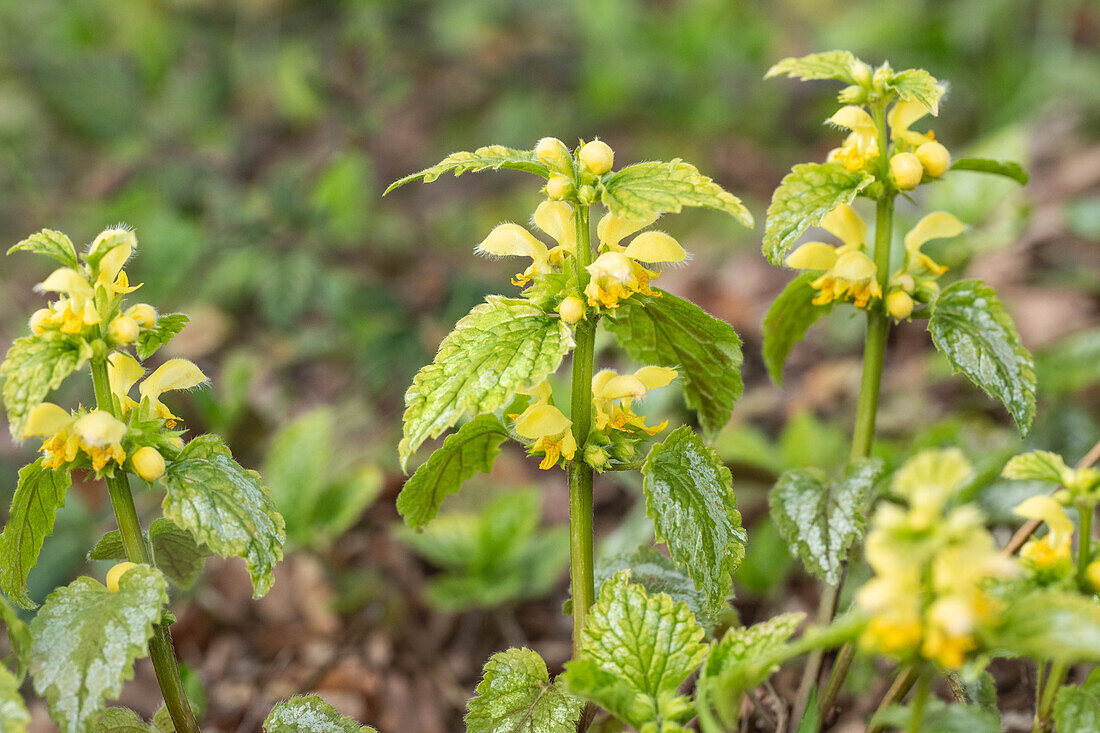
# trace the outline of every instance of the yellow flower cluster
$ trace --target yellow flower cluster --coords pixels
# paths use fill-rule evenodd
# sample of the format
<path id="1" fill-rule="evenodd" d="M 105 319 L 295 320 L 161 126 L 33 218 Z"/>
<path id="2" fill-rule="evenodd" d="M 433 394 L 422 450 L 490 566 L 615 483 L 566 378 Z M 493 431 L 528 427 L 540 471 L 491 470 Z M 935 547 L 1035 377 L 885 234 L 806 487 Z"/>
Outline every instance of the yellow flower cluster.
<path id="1" fill-rule="evenodd" d="M 1015 563 L 997 552 L 993 538 L 985 528 L 981 511 L 970 505 L 947 509 L 950 496 L 971 476 L 971 466 L 957 449 L 921 452 L 898 471 L 894 479 L 894 491 L 908 501 L 908 508 L 886 502 L 875 512 L 866 545 L 866 556 L 875 576 L 857 592 L 856 605 L 872 616 L 861 640 L 863 647 L 904 660 L 923 658 L 948 669 L 960 669 L 980 648 L 980 631 L 996 622 L 1000 606 L 988 587 L 991 580 L 1010 577 L 1019 571 Z"/>
<path id="2" fill-rule="evenodd" d="M 648 231 L 638 235 L 625 248 L 619 242 L 657 221 L 656 217 L 640 220 L 623 219 L 608 212 L 597 225 L 597 235 L 600 242 L 600 254 L 593 263 L 586 268 L 590 276 L 590 280 L 584 291 L 590 306 L 613 310 L 617 308 L 620 301 L 636 293 L 655 295 L 648 284 L 660 275 L 641 264 L 677 263 L 686 259 L 687 253 L 673 237 L 659 231 Z"/>
<path id="3" fill-rule="evenodd" d="M 593 377 L 592 385 L 595 413 L 594 427 L 598 431 L 616 430 L 628 433 L 640 431 L 652 436 L 667 427 L 667 420 L 655 426 L 646 425 L 644 417 L 636 414 L 632 408 L 633 401 L 644 398 L 648 391 L 668 385 L 677 377 L 677 371 L 668 367 L 646 366 L 630 374 L 621 375 L 611 370 L 602 370 Z"/>

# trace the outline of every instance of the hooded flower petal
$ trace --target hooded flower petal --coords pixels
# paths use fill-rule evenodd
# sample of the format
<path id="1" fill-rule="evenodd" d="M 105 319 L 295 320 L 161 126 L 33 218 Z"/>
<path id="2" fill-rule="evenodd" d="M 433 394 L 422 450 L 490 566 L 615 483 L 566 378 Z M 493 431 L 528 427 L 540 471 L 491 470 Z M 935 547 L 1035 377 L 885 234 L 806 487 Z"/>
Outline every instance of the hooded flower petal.
<path id="1" fill-rule="evenodd" d="M 608 212 L 602 217 L 597 226 L 597 235 L 602 247 L 614 251 L 619 250 L 619 243 L 625 238 L 652 224 L 657 220 L 659 215 L 654 214 L 643 219 L 629 219 L 618 217 Z"/>
<path id="2" fill-rule="evenodd" d="M 646 366 L 637 370 L 634 375 L 644 386 L 648 390 L 655 389 L 666 386 L 678 377 L 678 372 L 674 369 L 666 367 L 654 366 Z"/>
<path id="3" fill-rule="evenodd" d="M 835 265 L 838 257 L 837 248 L 822 242 L 813 241 L 804 243 L 794 250 L 786 259 L 786 265 L 794 269 L 821 271 L 829 270 Z"/>
<path id="4" fill-rule="evenodd" d="M 854 210 L 850 205 L 841 204 L 826 215 L 821 222 L 821 227 L 835 236 L 844 243 L 846 249 L 862 249 L 866 240 L 867 224 Z"/>
<path id="5" fill-rule="evenodd" d="M 1014 513 L 1022 517 L 1040 520 L 1046 523 L 1049 529 L 1050 544 L 1055 547 L 1065 546 L 1067 550 L 1074 531 L 1074 525 L 1067 515 L 1061 504 L 1052 497 L 1047 495 L 1039 495 L 1031 497 L 1015 507 Z"/>
<path id="6" fill-rule="evenodd" d="M 121 352 L 114 352 L 108 358 L 108 375 L 111 392 L 119 397 L 120 401 L 125 404 L 128 400 L 132 403 L 129 394 L 134 384 L 144 376 L 146 371 L 137 360 L 128 354 Z"/>
<path id="7" fill-rule="evenodd" d="M 550 236 L 566 251 L 572 254 L 576 254 L 576 231 L 573 219 L 574 208 L 569 203 L 562 201 L 544 201 L 537 208 L 532 219 L 533 223 L 541 230 Z"/>
<path id="8" fill-rule="evenodd" d="M 650 263 L 679 262 L 683 261 L 687 256 L 686 252 L 676 239 L 662 232 L 648 231 L 636 236 L 622 253 L 633 260 Z"/>
<path id="9" fill-rule="evenodd" d="M 36 437 L 51 437 L 74 422 L 72 415 L 66 410 L 53 403 L 44 402 L 31 409 L 20 438 Z"/>
<path id="10" fill-rule="evenodd" d="M 477 247 L 477 251 L 497 256 L 522 256 L 529 257 L 538 262 L 545 262 L 548 251 L 546 245 L 536 238 L 524 228 L 513 223 L 505 223 L 497 226 L 490 233 Z"/>

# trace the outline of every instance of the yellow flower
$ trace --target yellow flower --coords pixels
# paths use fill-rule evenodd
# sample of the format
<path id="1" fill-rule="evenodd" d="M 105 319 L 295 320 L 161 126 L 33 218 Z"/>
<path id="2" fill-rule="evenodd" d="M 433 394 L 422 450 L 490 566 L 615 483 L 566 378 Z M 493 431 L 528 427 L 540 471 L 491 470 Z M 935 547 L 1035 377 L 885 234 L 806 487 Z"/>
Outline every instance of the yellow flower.
<path id="1" fill-rule="evenodd" d="M 865 307 L 871 300 L 882 297 L 882 290 L 877 278 L 877 268 L 874 261 L 864 252 L 867 225 L 850 206 L 842 204 L 825 216 L 820 226 L 844 242 L 838 247 L 815 241 L 805 243 L 793 251 L 786 261 L 787 266 L 800 270 L 823 271 L 822 276 L 811 282 L 811 286 L 820 293 L 813 299 L 814 304 L 823 305 L 835 301 L 849 300 L 859 307 Z"/>
<path id="2" fill-rule="evenodd" d="M 599 140 L 594 140 L 585 144 L 578 153 L 578 159 L 590 172 L 596 175 L 602 175 L 612 169 L 614 160 L 614 153 L 610 146 Z"/>
<path id="3" fill-rule="evenodd" d="M 912 124 L 929 114 L 930 110 L 920 103 L 914 100 L 896 102 L 887 116 L 887 122 L 890 128 L 892 141 L 896 143 L 900 141 L 914 148 L 924 143 L 934 140 L 934 135 L 930 130 L 927 134 L 914 132 L 909 129 Z"/>
<path id="4" fill-rule="evenodd" d="M 892 156 L 889 162 L 890 177 L 899 190 L 911 190 L 920 184 L 924 172 L 920 160 L 914 153 L 902 152 Z"/>
<path id="5" fill-rule="evenodd" d="M 81 451 L 88 455 L 95 470 L 99 472 L 113 459 L 119 466 L 126 460 L 126 454 L 121 444 L 127 433 L 127 426 L 103 410 L 94 410 L 78 417 L 51 403 L 42 403 L 31 410 L 22 437 L 38 436 L 47 438 L 42 447 L 45 454 L 43 464 L 54 469 L 74 460 Z"/>
<path id="6" fill-rule="evenodd" d="M 108 356 L 108 376 L 111 393 L 119 400 L 119 408 L 124 416 L 139 405 L 129 395 L 132 388 L 145 374 L 145 369 L 130 355 L 120 352 L 114 352 Z"/>
<path id="7" fill-rule="evenodd" d="M 828 162 L 841 162 L 847 170 L 859 170 L 880 154 L 877 139 L 877 131 L 874 120 L 866 110 L 856 105 L 847 105 L 836 112 L 828 121 L 837 126 L 852 130 L 841 147 L 829 153 Z"/>
<path id="8" fill-rule="evenodd" d="M 149 445 L 136 450 L 130 459 L 135 472 L 142 478 L 150 482 L 157 480 L 164 475 L 166 466 L 163 456 L 154 448 Z"/>
<path id="9" fill-rule="evenodd" d="M 549 403 L 550 391 L 549 384 L 545 382 L 527 393 L 537 397 L 536 401 L 515 418 L 514 428 L 520 436 L 535 441 L 528 447 L 531 453 L 542 453 L 544 457 L 540 464 L 540 468 L 546 470 L 556 465 L 561 457 L 572 460 L 577 449 L 577 444 L 572 432 L 572 422 L 557 408 Z"/>
<path id="10" fill-rule="evenodd" d="M 934 212 L 923 217 L 904 237 L 905 252 L 905 269 L 909 270 L 922 268 L 937 277 L 947 270 L 946 266 L 939 265 L 921 251 L 923 244 L 934 239 L 953 238 L 966 230 L 967 226 L 949 212 Z"/>
<path id="11" fill-rule="evenodd" d="M 175 415 L 158 399 L 164 392 L 178 390 L 190 389 L 207 381 L 206 377 L 197 366 L 187 360 L 177 358 L 167 361 L 146 378 L 139 386 L 139 392 L 142 397 L 142 406 L 148 405 L 155 416 L 164 419 L 167 427 L 172 428 L 180 418 Z"/>
<path id="12" fill-rule="evenodd" d="M 94 305 L 94 288 L 84 274 L 70 268 L 58 268 L 35 288 L 42 291 L 59 293 L 67 297 L 61 298 L 50 306 L 51 315 L 50 319 L 42 319 L 44 325 L 47 320 L 51 326 L 59 328 L 62 333 L 75 334 L 82 332 L 86 327 L 100 323 L 102 319 Z"/>
<path id="13" fill-rule="evenodd" d="M 568 296 L 561 301 L 556 310 L 564 322 L 571 325 L 576 323 L 584 317 L 585 313 L 585 304 L 579 297 L 573 296 Z"/>
<path id="14" fill-rule="evenodd" d="M 1043 538 L 1029 540 L 1020 551 L 1020 555 L 1031 562 L 1038 568 L 1048 568 L 1054 565 L 1071 560 L 1071 542 L 1074 531 L 1074 525 L 1059 502 L 1047 495 L 1038 495 L 1029 498 L 1014 508 L 1014 512 L 1018 515 L 1030 519 L 1041 520 L 1047 524 L 1049 531 Z"/>
<path id="15" fill-rule="evenodd" d="M 667 420 L 655 426 L 647 426 L 644 417 L 633 413 L 632 401 L 644 398 L 649 390 L 666 386 L 678 376 L 674 369 L 655 366 L 648 366 L 637 370 L 634 374 L 622 375 L 610 370 L 602 370 L 592 378 L 593 401 L 595 410 L 595 429 L 601 431 L 610 429 L 631 433 L 638 429 L 652 436 L 667 426 Z"/>
<path id="16" fill-rule="evenodd" d="M 103 256 L 99 263 L 96 286 L 102 286 L 112 293 L 117 294 L 129 293 L 138 289 L 141 285 L 131 287 L 123 267 L 133 253 L 133 245 L 129 243 L 124 243 L 113 247 Z"/>
<path id="17" fill-rule="evenodd" d="M 105 579 L 105 584 L 110 593 L 117 593 L 119 590 L 119 583 L 122 577 L 130 570 L 136 566 L 135 562 L 120 562 L 113 566 L 108 572 Z"/>
<path id="18" fill-rule="evenodd" d="M 924 170 L 930 177 L 938 178 L 950 167 L 951 157 L 949 152 L 940 142 L 930 141 L 921 144 L 916 148 L 915 152 Z"/>
<path id="19" fill-rule="evenodd" d="M 558 245 L 552 251 L 526 229 L 513 223 L 505 223 L 497 226 L 477 247 L 477 251 L 494 256 L 518 256 L 532 258 L 532 264 L 524 272 L 516 274 L 512 280 L 513 284 L 522 287 L 535 277 L 551 272 L 551 264 L 561 264 L 565 252 L 576 253 L 576 235 L 572 220 L 573 207 L 565 201 L 544 201 L 536 210 L 532 220 L 537 227 L 554 238 Z"/>
<path id="20" fill-rule="evenodd" d="M 652 264 L 682 262 L 688 255 L 673 237 L 659 231 L 648 231 L 638 235 L 625 247 L 619 244 L 622 240 L 656 221 L 656 216 L 640 220 L 624 219 L 608 213 L 598 223 L 597 232 L 601 245 L 601 254 L 587 269 L 591 278 L 585 290 L 590 306 L 612 309 L 617 308 L 620 301 L 635 293 L 654 295 L 648 284 L 660 274 L 644 267 L 641 262 Z"/>

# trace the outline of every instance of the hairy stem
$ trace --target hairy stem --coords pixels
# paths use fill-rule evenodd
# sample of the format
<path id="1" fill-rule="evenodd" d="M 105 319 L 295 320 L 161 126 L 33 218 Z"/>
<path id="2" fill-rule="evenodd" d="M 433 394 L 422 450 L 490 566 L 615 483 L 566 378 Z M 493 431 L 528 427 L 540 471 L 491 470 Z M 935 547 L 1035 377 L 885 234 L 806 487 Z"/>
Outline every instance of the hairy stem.
<path id="1" fill-rule="evenodd" d="M 154 626 L 154 633 L 149 642 L 149 652 L 163 697 L 177 733 L 199 733 L 199 728 L 186 697 L 168 627 L 160 624 Z M 154 565 L 137 514 L 127 475 L 117 471 L 115 475 L 105 478 L 114 511 L 128 559 L 135 563 Z M 113 396 L 110 390 L 106 360 L 99 357 L 91 362 L 94 388 L 98 408 L 119 417 Z"/>
<path id="2" fill-rule="evenodd" d="M 578 322 L 575 331 L 576 346 L 573 352 L 571 407 L 572 432 L 577 445 L 576 454 L 568 465 L 570 522 L 570 576 L 572 593 L 573 647 L 574 658 L 579 656 L 587 612 L 595 600 L 593 569 L 593 470 L 584 460 L 585 445 L 591 425 L 592 403 L 591 389 L 596 321 L 591 313 Z M 586 266 L 590 264 L 592 256 L 588 212 L 587 207 L 578 204 L 574 214 L 577 248 L 576 264 L 579 281 L 583 284 L 587 276 Z"/>

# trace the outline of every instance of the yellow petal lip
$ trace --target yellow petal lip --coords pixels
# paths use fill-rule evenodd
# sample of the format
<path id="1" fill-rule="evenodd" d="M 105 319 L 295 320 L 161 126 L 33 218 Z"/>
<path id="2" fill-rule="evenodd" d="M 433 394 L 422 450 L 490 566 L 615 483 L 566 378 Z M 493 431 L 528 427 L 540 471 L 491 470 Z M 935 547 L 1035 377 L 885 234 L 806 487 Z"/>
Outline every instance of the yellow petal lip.
<path id="1" fill-rule="evenodd" d="M 836 264 L 838 257 L 836 248 L 823 242 L 807 242 L 795 249 L 786 259 L 786 265 L 794 269 L 821 271 L 829 270 Z"/>
<path id="2" fill-rule="evenodd" d="M 836 277 L 855 282 L 872 279 L 876 276 L 877 270 L 875 263 L 864 252 L 847 252 L 838 258 L 832 270 Z"/>
<path id="3" fill-rule="evenodd" d="M 547 404 L 537 404 L 525 410 L 516 420 L 515 425 L 516 432 L 523 437 L 533 439 L 561 434 L 571 427 L 572 423 L 558 408 Z"/>
<path id="4" fill-rule="evenodd" d="M 533 223 L 541 230 L 550 236 L 561 246 L 571 253 L 576 253 L 576 232 L 572 216 L 574 212 L 572 205 L 564 201 L 544 201 L 537 208 L 532 218 Z"/>
<path id="5" fill-rule="evenodd" d="M 31 409 L 20 438 L 26 438 L 34 436 L 47 437 L 54 435 L 60 430 L 69 425 L 74 421 L 70 413 L 56 404 L 44 402 Z"/>
<path id="6" fill-rule="evenodd" d="M 862 248 L 866 240 L 867 224 L 854 210 L 850 205 L 841 204 L 824 217 L 820 226 L 838 238 L 850 248 L 857 249 Z"/>
<path id="7" fill-rule="evenodd" d="M 655 214 L 645 218 L 636 220 L 618 217 L 608 212 L 600 220 L 597 225 L 597 235 L 602 245 L 608 248 L 614 248 L 625 238 L 656 222 L 659 216 Z"/>
<path id="8" fill-rule="evenodd" d="M 127 426 L 105 411 L 101 410 L 94 410 L 76 420 L 73 426 L 73 431 L 85 444 L 98 447 L 117 444 L 126 436 Z"/>
<path id="9" fill-rule="evenodd" d="M 146 371 L 138 361 L 128 354 L 121 352 L 114 352 L 108 358 L 108 375 L 111 392 L 121 397 L 127 396 L 135 383 L 143 377 Z"/>
<path id="10" fill-rule="evenodd" d="M 904 243 L 906 250 L 912 254 L 919 250 L 924 243 L 936 239 L 949 238 L 957 236 L 965 231 L 968 227 L 955 216 L 946 212 L 933 212 L 922 218 L 905 236 Z"/>
<path id="11" fill-rule="evenodd" d="M 477 247 L 478 251 L 497 256 L 528 256 L 537 262 L 545 262 L 547 258 L 547 247 L 524 228 L 513 223 L 505 223 L 497 226 L 490 233 Z"/>
<path id="12" fill-rule="evenodd" d="M 864 130 L 875 127 L 874 121 L 868 112 L 861 107 L 854 105 L 847 105 L 836 112 L 829 120 L 832 124 L 855 131 Z"/>
<path id="13" fill-rule="evenodd" d="M 641 399 L 646 395 L 647 389 L 643 382 L 637 377 L 633 375 L 615 375 L 602 384 L 598 391 L 594 391 L 594 396 L 599 399 L 613 400 L 624 399 Z"/>
<path id="14" fill-rule="evenodd" d="M 623 253 L 615 252 L 604 252 L 590 265 L 585 268 L 594 278 L 607 277 L 620 283 L 630 280 L 633 275 L 635 263 Z"/>
<path id="15" fill-rule="evenodd" d="M 654 366 L 646 366 L 635 371 L 634 375 L 644 386 L 648 390 L 655 389 L 666 386 L 678 377 L 678 372 L 674 369 L 666 367 Z"/>
<path id="16" fill-rule="evenodd" d="M 592 379 L 592 394 L 598 396 L 610 380 L 617 376 L 617 373 L 611 370 L 607 370 L 606 369 L 598 372 Z"/>
<path id="17" fill-rule="evenodd" d="M 675 238 L 662 232 L 652 231 L 647 231 L 635 237 L 623 252 L 626 256 L 639 261 L 650 263 L 673 262 L 681 262 L 686 258 L 687 253 Z"/>
<path id="18" fill-rule="evenodd" d="M 1047 495 L 1037 495 L 1029 498 L 1014 508 L 1014 513 L 1024 518 L 1041 520 L 1048 525 L 1052 544 L 1056 547 L 1064 543 L 1068 543 L 1073 534 L 1074 524 L 1068 517 L 1062 505 L 1052 497 Z"/>
<path id="19" fill-rule="evenodd" d="M 148 397 L 154 400 L 166 391 L 188 389 L 199 385 L 207 381 L 206 377 L 196 365 L 186 359 L 171 359 L 163 364 L 141 383 L 138 390 L 143 397 Z"/>
<path id="20" fill-rule="evenodd" d="M 41 283 L 36 286 L 37 291 L 57 292 L 79 297 L 83 299 L 90 298 L 92 294 L 92 288 L 85 276 L 73 269 L 63 267 L 54 271 Z"/>

